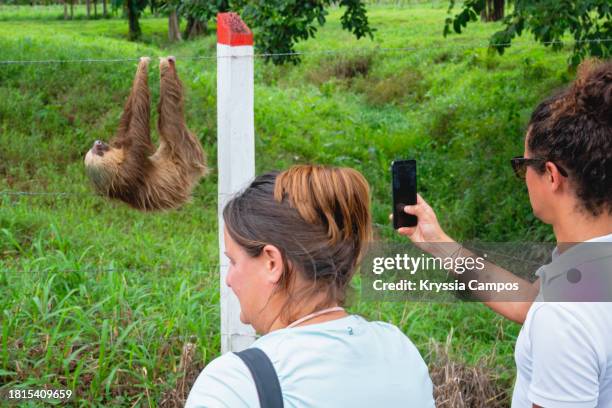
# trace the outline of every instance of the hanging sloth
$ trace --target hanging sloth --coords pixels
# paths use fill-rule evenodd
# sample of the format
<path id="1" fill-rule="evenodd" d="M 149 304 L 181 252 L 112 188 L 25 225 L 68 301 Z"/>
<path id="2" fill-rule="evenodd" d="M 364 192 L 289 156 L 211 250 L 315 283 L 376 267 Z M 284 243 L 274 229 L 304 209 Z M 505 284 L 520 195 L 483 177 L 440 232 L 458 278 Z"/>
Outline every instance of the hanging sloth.
<path id="1" fill-rule="evenodd" d="M 155 149 L 150 137 L 150 96 L 147 77 L 149 58 L 144 56 L 139 62 L 133 85 L 122 114 L 116 136 L 107 144 L 101 141 L 95 141 L 85 158 L 86 171 L 98 192 L 112 199 L 120 200 L 139 210 L 146 211 L 175 209 L 188 201 L 195 185 L 207 172 L 205 153 L 198 139 L 185 125 L 183 110 L 183 89 L 177 74 L 174 57 L 160 58 L 160 97 L 158 107 L 158 121 L 157 126 L 160 137 L 159 147 Z"/>

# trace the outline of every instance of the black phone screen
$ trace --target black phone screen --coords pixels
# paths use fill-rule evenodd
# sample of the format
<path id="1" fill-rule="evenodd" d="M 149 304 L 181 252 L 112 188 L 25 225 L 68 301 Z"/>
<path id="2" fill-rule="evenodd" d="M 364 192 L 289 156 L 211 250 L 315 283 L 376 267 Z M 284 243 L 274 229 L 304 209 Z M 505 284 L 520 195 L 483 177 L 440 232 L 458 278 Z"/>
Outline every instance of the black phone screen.
<path id="1" fill-rule="evenodd" d="M 395 229 L 402 227 L 409 227 L 416 226 L 418 221 L 416 216 L 404 213 L 403 208 L 407 205 L 411 205 L 416 204 L 417 195 L 416 160 L 401 160 L 399 161 L 394 161 L 391 166 L 393 199 L 393 224 Z"/>

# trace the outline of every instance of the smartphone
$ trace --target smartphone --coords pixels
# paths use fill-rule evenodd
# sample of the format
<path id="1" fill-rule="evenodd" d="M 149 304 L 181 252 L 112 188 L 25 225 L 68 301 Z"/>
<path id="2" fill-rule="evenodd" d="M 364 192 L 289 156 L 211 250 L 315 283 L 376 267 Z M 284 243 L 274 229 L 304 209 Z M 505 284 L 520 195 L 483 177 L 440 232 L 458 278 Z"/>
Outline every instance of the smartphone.
<path id="1" fill-rule="evenodd" d="M 393 210 L 393 225 L 395 230 L 401 227 L 411 227 L 416 226 L 418 221 L 416 216 L 405 213 L 403 209 L 407 205 L 416 205 L 417 193 L 416 160 L 397 160 L 392 162 L 391 168 L 392 178 Z"/>

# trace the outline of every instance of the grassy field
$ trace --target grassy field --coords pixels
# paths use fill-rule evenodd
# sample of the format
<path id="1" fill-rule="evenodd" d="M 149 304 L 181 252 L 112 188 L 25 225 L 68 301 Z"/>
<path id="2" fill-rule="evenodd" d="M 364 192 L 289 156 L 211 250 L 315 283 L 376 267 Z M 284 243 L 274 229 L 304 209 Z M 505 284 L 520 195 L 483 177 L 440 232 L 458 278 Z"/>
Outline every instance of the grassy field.
<path id="1" fill-rule="evenodd" d="M 94 139 L 108 139 L 115 129 L 134 74 L 135 62 L 23 64 L 0 65 L 0 195 L 0 385 L 31 387 L 46 385 L 74 389 L 79 395 L 74 404 L 85 406 L 171 406 L 183 397 L 200 369 L 219 353 L 219 327 L 216 204 L 216 60 L 190 58 L 215 55 L 215 36 L 180 44 L 166 44 L 166 18 L 142 19 L 143 42 L 126 42 L 127 22 L 120 19 L 64 22 L 58 19 L 61 9 L 31 13 L 2 6 L 0 10 L 0 47 L 3 60 L 65 60 L 177 55 L 179 72 L 187 90 L 188 125 L 199 135 L 214 172 L 196 188 L 193 201 L 179 211 L 160 214 L 142 214 L 95 196 L 84 174 L 82 160 Z M 399 7 L 371 5 L 368 12 L 376 30 L 375 40 L 356 40 L 341 30 L 338 10 L 332 12 L 328 23 L 315 39 L 299 44 L 298 49 L 307 52 L 300 66 L 273 67 L 256 58 L 256 126 L 257 170 L 281 169 L 291 164 L 309 162 L 355 167 L 364 173 L 371 184 L 377 237 L 383 240 L 398 240 L 387 220 L 390 192 L 388 166 L 394 158 L 415 157 L 419 160 L 419 189 L 437 211 L 442 224 L 456 239 L 490 241 L 551 240 L 551 231 L 532 216 L 524 185 L 514 179 L 507 159 L 522 153 L 524 127 L 531 110 L 541 98 L 570 79 L 566 68 L 567 50 L 555 53 L 523 37 L 502 57 L 489 54 L 484 46 L 496 25 L 473 24 L 465 35 L 444 39 L 441 35 L 446 8 L 429 4 Z M 513 348 L 519 327 L 500 318 L 479 304 L 440 304 L 363 302 L 356 298 L 350 311 L 399 325 L 433 365 L 436 357 L 430 352 L 449 338 L 448 353 L 459 364 L 484 368 L 493 375 L 501 404 L 508 401 L 514 375 Z M 150 71 L 153 101 L 158 100 L 157 68 Z M 46 192 L 50 195 L 10 195 L 7 191 Z"/>

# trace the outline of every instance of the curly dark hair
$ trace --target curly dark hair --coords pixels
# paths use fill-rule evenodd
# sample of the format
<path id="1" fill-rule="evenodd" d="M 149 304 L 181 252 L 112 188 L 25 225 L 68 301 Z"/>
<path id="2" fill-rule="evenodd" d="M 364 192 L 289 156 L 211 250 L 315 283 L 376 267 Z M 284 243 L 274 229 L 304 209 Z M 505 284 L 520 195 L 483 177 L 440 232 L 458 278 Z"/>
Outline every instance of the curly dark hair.
<path id="1" fill-rule="evenodd" d="M 558 163 L 569 172 L 569 176 L 574 186 L 582 207 L 594 216 L 607 212 L 612 215 L 612 61 L 602 62 L 595 60 L 588 60 L 583 62 L 579 68 L 576 81 L 565 90 L 539 104 L 533 113 L 530 121 L 527 144 L 530 152 L 534 155 Z M 544 171 L 543 165 L 535 169 L 540 173 Z"/>

